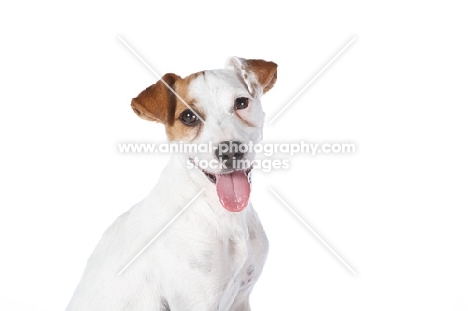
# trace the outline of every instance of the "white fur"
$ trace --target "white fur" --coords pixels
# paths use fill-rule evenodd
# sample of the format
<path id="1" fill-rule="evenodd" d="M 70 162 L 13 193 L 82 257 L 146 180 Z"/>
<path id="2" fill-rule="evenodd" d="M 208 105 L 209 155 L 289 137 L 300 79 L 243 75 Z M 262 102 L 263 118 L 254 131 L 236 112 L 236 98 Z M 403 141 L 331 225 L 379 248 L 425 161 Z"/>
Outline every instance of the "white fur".
<path id="1" fill-rule="evenodd" d="M 268 248 L 268 241 L 255 211 L 250 203 L 243 212 L 231 213 L 221 206 L 214 186 L 199 169 L 187 169 L 188 157 L 215 158 L 212 154 L 174 154 L 162 173 L 155 187 L 145 199 L 120 216 L 104 234 L 90 258 L 81 280 L 68 307 L 68 311 L 142 310 L 165 311 L 164 300 L 169 305 L 171 311 L 249 311 L 249 295 L 263 268 Z M 219 142 L 229 140 L 258 142 L 262 137 L 264 115 L 259 100 L 239 77 L 239 72 L 233 67 L 225 69 L 209 71 L 193 80 L 190 86 L 190 95 L 200 103 L 206 114 L 206 123 L 202 131 L 192 143 Z M 203 188 L 207 188 L 168 229 L 118 277 L 117 273 Z M 249 108 L 233 112 L 232 108 L 235 97 L 250 97 Z M 246 126 L 241 119 L 248 120 L 253 126 Z M 247 154 L 246 158 L 253 159 L 255 154 Z"/>

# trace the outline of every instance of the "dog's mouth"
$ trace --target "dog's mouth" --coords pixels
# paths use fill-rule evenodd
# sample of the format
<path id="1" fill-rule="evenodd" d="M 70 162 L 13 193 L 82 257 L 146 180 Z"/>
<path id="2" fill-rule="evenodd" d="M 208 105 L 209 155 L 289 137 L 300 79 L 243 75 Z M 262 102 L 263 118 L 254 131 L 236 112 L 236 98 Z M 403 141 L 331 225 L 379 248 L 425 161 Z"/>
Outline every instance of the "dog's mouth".
<path id="1" fill-rule="evenodd" d="M 245 170 L 234 170 L 217 173 L 210 172 L 201 168 L 191 159 L 190 160 L 206 177 L 209 181 L 216 185 L 217 194 L 221 204 L 224 208 L 231 212 L 239 212 L 245 209 L 249 202 L 251 187 L 251 176 L 252 166 Z"/>

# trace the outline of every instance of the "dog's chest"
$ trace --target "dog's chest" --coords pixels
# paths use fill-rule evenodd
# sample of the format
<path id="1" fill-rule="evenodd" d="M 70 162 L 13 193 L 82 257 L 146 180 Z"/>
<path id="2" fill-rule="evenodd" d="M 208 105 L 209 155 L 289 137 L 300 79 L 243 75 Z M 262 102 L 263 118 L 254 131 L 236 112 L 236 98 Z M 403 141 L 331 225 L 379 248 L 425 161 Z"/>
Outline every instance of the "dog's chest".
<path id="1" fill-rule="evenodd" d="M 229 242 L 228 261 L 231 261 L 231 265 L 225 266 L 225 279 L 221 284 L 220 300 L 219 302 L 220 310 L 227 310 L 233 302 L 233 300 L 239 293 L 244 292 L 249 293 L 258 279 L 262 270 L 266 256 L 267 251 L 266 248 L 258 247 L 250 239 L 243 243 L 231 240 Z M 265 244 L 266 240 L 262 243 Z"/>
<path id="2" fill-rule="evenodd" d="M 250 229 L 243 235 L 232 235 L 228 237 L 221 238 L 217 237 L 205 237 L 203 242 L 195 239 L 185 241 L 191 245 L 187 258 L 189 262 L 189 267 L 206 275 L 211 275 L 221 280 L 243 283 L 241 281 L 249 282 L 248 278 L 254 275 L 255 269 L 258 265 L 262 264 L 266 256 L 268 243 L 261 227 L 260 228 Z M 257 235 L 260 230 L 264 234 Z"/>
<path id="3" fill-rule="evenodd" d="M 189 270 L 183 275 L 193 277 L 193 283 L 213 291 L 213 296 L 217 297 L 219 310 L 228 310 L 239 293 L 249 293 L 261 274 L 268 250 L 268 242 L 262 227 L 255 214 L 247 218 L 243 224 L 235 230 L 228 230 L 221 236 L 206 233 L 203 227 L 192 226 L 192 233 L 184 236 L 186 246 L 188 246 L 187 258 Z"/>

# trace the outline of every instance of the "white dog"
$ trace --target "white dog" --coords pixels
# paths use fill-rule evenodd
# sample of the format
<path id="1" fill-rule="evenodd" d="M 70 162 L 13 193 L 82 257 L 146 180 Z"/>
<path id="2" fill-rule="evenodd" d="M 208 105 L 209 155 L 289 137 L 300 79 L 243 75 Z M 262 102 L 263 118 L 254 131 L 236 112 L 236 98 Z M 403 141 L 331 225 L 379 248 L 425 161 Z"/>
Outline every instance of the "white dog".
<path id="1" fill-rule="evenodd" d="M 105 233 L 90 258 L 81 280 L 67 309 L 83 311 L 119 311 L 123 310 L 168 311 L 250 311 L 249 296 L 262 271 L 268 249 L 268 241 L 261 224 L 250 202 L 250 167 L 239 168 L 235 164 L 235 160 L 253 161 L 255 155 L 252 151 L 228 150 L 219 147 L 214 153 L 191 152 L 174 154 L 155 187 L 146 198 L 117 219 Z M 171 73 L 164 75 L 162 79 L 142 92 L 133 100 L 131 105 L 136 114 L 144 119 L 164 123 L 169 141 L 199 144 L 206 143 L 234 147 L 251 142 L 256 143 L 261 141 L 264 115 L 259 98 L 272 87 L 276 80 L 276 63 L 259 60 L 248 60 L 234 57 L 229 59 L 225 69 L 203 71 L 183 78 Z M 119 271 L 155 237 L 165 226 L 168 228 L 118 276 Z M 201 160 L 225 163 L 218 169 L 202 169 L 199 164 Z M 166 226 L 203 188 L 202 195 L 195 200 L 170 225 Z"/>

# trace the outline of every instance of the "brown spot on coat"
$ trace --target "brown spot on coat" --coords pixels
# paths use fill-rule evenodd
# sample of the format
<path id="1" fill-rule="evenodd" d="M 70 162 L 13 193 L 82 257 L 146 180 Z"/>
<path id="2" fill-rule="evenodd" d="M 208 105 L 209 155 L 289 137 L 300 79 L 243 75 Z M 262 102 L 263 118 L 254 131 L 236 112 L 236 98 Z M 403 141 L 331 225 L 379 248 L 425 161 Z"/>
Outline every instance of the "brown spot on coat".
<path id="1" fill-rule="evenodd" d="M 176 82 L 174 86 L 175 90 L 180 97 L 185 101 L 186 105 L 178 98 L 176 99 L 175 110 L 174 109 L 175 120 L 173 124 L 169 126 L 166 126 L 166 132 L 169 140 L 191 141 L 198 136 L 203 126 L 203 122 L 200 121 L 198 125 L 193 127 L 188 126 L 182 123 L 179 119 L 180 114 L 184 111 L 188 109 L 187 105 L 194 111 L 205 121 L 205 114 L 194 98 L 190 96 L 189 88 L 192 81 L 204 73 L 202 72 L 198 72 Z"/>

